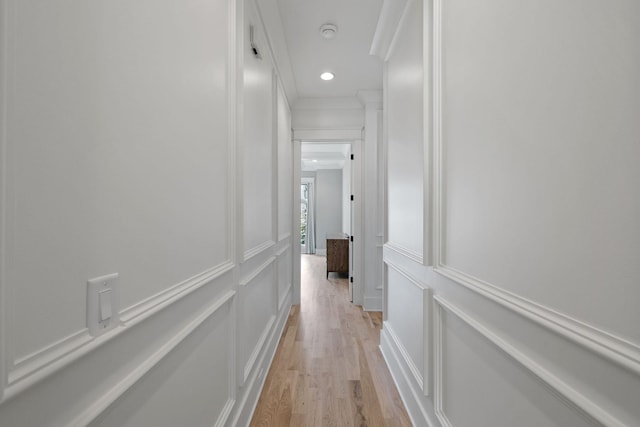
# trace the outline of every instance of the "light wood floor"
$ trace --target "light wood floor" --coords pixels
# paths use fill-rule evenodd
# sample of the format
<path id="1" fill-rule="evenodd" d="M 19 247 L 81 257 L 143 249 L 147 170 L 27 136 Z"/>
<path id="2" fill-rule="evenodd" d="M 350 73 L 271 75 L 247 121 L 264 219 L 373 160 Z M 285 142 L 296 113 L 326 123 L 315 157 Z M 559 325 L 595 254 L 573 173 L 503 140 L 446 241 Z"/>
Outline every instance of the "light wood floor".
<path id="1" fill-rule="evenodd" d="M 301 307 L 293 305 L 250 426 L 411 426 L 410 421 L 379 349 L 379 338 L 382 321 L 380 313 L 365 312 L 348 301 L 348 281 L 332 273 L 325 279 L 326 258 L 310 255 L 302 255 L 302 278 Z"/>

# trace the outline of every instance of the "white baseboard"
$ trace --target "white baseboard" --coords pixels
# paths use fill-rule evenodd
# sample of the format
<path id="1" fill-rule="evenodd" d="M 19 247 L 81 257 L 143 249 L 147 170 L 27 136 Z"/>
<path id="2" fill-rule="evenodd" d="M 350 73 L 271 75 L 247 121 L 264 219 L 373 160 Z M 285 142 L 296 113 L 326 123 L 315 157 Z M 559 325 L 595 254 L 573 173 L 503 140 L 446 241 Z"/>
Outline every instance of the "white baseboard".
<path id="1" fill-rule="evenodd" d="M 289 313 L 291 304 L 291 293 L 286 298 L 285 306 L 280 310 L 275 327 L 263 346 L 264 351 L 260 359 L 257 363 L 263 368 L 263 374 L 260 378 L 260 369 L 254 369 L 252 374 L 248 378 L 244 387 L 245 391 L 235 410 L 235 414 L 231 425 L 236 426 L 249 426 L 255 410 L 267 376 L 277 349 L 278 344 L 283 333 Z"/>
<path id="2" fill-rule="evenodd" d="M 408 367 L 402 359 L 399 351 L 395 346 L 393 340 L 383 326 L 381 333 L 380 349 L 392 376 L 411 421 L 413 426 L 418 427 L 433 427 L 439 425 L 432 410 L 428 410 L 423 401 L 425 397 L 422 390 L 411 380 L 412 376 Z"/>

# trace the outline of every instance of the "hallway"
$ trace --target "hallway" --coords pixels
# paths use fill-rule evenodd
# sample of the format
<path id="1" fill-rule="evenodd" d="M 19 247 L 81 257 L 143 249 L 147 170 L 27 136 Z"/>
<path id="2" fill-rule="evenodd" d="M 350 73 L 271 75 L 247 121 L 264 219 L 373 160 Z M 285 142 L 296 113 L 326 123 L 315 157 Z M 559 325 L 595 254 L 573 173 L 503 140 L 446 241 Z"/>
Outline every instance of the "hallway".
<path id="1" fill-rule="evenodd" d="M 411 424 L 379 349 L 380 331 L 382 321 L 380 312 L 366 312 L 348 301 L 348 283 L 346 278 L 340 278 L 332 272 L 328 281 L 325 277 L 325 258 L 312 255 L 302 255 L 302 305 L 292 308 L 253 418 L 251 426 L 407 426 Z"/>

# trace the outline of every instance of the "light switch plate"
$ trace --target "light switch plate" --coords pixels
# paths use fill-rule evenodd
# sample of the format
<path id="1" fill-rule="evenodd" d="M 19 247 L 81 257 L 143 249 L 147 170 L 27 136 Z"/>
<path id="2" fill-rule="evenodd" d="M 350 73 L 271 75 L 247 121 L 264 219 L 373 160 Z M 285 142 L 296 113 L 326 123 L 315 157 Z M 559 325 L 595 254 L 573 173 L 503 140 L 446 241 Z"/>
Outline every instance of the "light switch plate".
<path id="1" fill-rule="evenodd" d="M 119 324 L 118 314 L 117 289 L 118 273 L 111 274 L 91 279 L 87 283 L 87 325 L 89 332 L 92 336 L 98 336 L 115 327 Z"/>

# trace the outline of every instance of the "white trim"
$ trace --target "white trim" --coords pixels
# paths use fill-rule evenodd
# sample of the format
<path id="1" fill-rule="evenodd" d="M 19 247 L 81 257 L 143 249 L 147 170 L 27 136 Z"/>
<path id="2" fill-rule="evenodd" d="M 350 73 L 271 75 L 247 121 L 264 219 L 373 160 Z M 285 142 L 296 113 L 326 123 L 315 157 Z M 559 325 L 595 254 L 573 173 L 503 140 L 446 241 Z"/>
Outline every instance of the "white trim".
<path id="1" fill-rule="evenodd" d="M 278 82 L 277 72 L 272 62 L 272 68 L 271 72 L 272 80 L 272 126 L 271 149 L 272 162 L 271 163 L 271 212 L 272 216 L 271 233 L 271 239 L 275 245 L 279 238 L 279 226 L 278 222 L 279 218 L 279 178 L 278 173 L 279 151 L 279 140 L 278 136 L 279 128 L 279 98 L 280 90 Z M 256 4 L 258 15 L 260 15 L 259 10 Z M 265 37 L 268 43 L 268 39 L 265 33 Z M 263 28 L 264 31 L 264 24 L 262 24 Z M 262 21 L 260 16 L 261 23 Z"/>
<path id="2" fill-rule="evenodd" d="M 420 372 L 415 362 L 410 355 L 395 332 L 390 324 L 386 321 L 384 329 L 401 356 L 401 359 L 404 363 L 409 369 L 411 373 L 413 379 L 420 389 L 424 390 L 423 376 Z"/>
<path id="3" fill-rule="evenodd" d="M 238 45 L 236 13 L 237 9 L 236 0 L 228 0 L 228 34 L 226 82 L 227 98 L 227 112 L 228 116 L 227 129 L 227 157 L 228 165 L 226 186 L 227 190 L 227 219 L 226 217 L 227 230 L 237 230 L 238 223 L 243 223 L 237 220 L 237 206 L 238 189 L 241 182 L 237 180 L 238 168 L 238 145 L 237 141 L 238 135 L 238 110 L 239 106 L 238 97 L 238 71 L 237 62 L 239 57 L 237 53 Z M 230 231 L 227 236 L 227 257 L 234 265 L 238 260 L 238 251 L 240 247 L 236 236 Z"/>
<path id="4" fill-rule="evenodd" d="M 432 79 L 425 77 L 422 82 L 423 86 L 423 111 L 422 120 L 423 124 L 422 129 L 423 145 L 422 149 L 423 157 L 423 184 L 422 188 L 423 192 L 423 265 L 428 266 L 433 265 L 433 164 L 433 137 L 430 130 L 433 129 L 432 122 L 432 107 L 433 103 L 432 94 Z M 422 1 L 423 17 L 422 22 L 423 44 L 422 48 L 423 76 L 427 76 L 427 74 L 432 68 L 432 48 L 428 34 L 428 26 L 431 21 L 431 11 L 427 1 Z"/>
<path id="5" fill-rule="evenodd" d="M 280 298 L 279 297 L 278 306 L 278 311 L 282 310 L 283 306 L 292 290 L 292 285 L 290 282 L 287 287 Z"/>
<path id="6" fill-rule="evenodd" d="M 290 278 L 292 276 L 284 277 L 280 277 L 280 264 L 283 260 L 281 258 L 285 253 L 290 252 L 291 244 L 287 243 L 283 248 L 279 250 L 276 254 L 278 266 L 277 276 L 278 284 L 277 288 L 278 290 L 277 294 L 278 296 L 278 311 L 282 309 L 283 305 L 292 289 L 292 284 Z M 288 280 L 287 288 L 281 294 L 279 291 L 280 282 Z"/>
<path id="7" fill-rule="evenodd" d="M 411 379 L 401 359 L 398 354 L 398 350 L 393 346 L 394 342 L 387 332 L 388 325 L 385 321 L 380 338 L 380 350 L 391 373 L 394 382 L 413 425 L 416 426 L 425 426 L 432 427 L 437 423 L 430 421 L 430 416 L 423 403 L 423 399 L 412 385 Z"/>
<path id="8" fill-rule="evenodd" d="M 437 303 L 438 299 L 437 295 L 434 299 L 434 412 L 443 427 L 451 427 L 452 425 L 444 411 L 443 392 L 444 388 L 443 383 L 443 364 L 444 354 L 443 325 L 444 321 L 441 308 Z"/>
<path id="9" fill-rule="evenodd" d="M 103 345 L 122 333 L 128 328 L 136 325 L 146 320 L 230 271 L 235 267 L 231 262 L 227 262 L 196 275 L 153 296 L 121 311 L 119 315 L 121 322 L 119 326 L 99 337 L 91 337 L 86 328 L 17 361 L 8 374 L 5 400 L 12 398 L 57 372 Z"/>
<path id="10" fill-rule="evenodd" d="M 69 362 L 62 364 L 60 363 L 66 360 L 71 355 L 93 341 L 93 337 L 89 333 L 86 327 L 35 352 L 14 361 L 12 366 L 8 367 L 7 385 L 11 388 L 22 381 L 26 382 L 19 387 L 21 389 L 27 388 L 33 385 L 67 365 Z M 79 356 L 73 358 L 75 361 Z"/>
<path id="11" fill-rule="evenodd" d="M 283 254 L 288 250 L 291 248 L 291 244 L 287 243 L 286 245 L 281 248 L 281 249 L 277 251 L 275 255 L 276 257 L 280 257 Z"/>
<path id="12" fill-rule="evenodd" d="M 243 384 L 245 384 L 247 380 L 249 375 L 255 366 L 259 355 L 262 350 L 273 325 L 276 319 L 276 315 L 272 315 L 269 319 L 264 329 L 252 351 L 244 367 L 243 372 Z"/>
<path id="13" fill-rule="evenodd" d="M 246 276 L 240 281 L 239 286 L 244 287 L 251 283 L 254 280 L 268 267 L 276 260 L 276 256 L 272 256 L 262 264 L 250 274 Z"/>
<path id="14" fill-rule="evenodd" d="M 396 27 L 385 55 L 383 59 L 386 63 L 391 57 L 396 47 L 400 32 L 403 29 L 409 13 L 410 7 L 415 0 L 406 0 L 403 10 Z"/>
<path id="15" fill-rule="evenodd" d="M 276 314 L 272 314 L 267 322 L 266 326 L 252 350 L 245 364 L 242 368 L 241 377 L 241 383 L 245 384 L 253 368 L 273 324 L 276 318 Z M 247 288 L 249 284 L 255 281 L 267 268 L 272 267 L 277 258 L 272 256 L 250 274 L 240 281 L 239 285 L 241 290 Z M 277 282 L 276 284 L 277 270 L 272 275 L 272 291 L 277 300 Z M 242 313 L 244 316 L 246 292 L 243 290 L 241 293 L 242 299 L 241 303 L 243 308 Z M 276 309 L 272 306 L 272 310 Z M 245 333 L 244 328 L 242 333 Z"/>
<path id="16" fill-rule="evenodd" d="M 382 108 L 383 95 L 381 90 L 359 90 L 357 93 L 357 97 L 360 101 L 366 110 L 372 109 L 377 110 L 381 110 Z"/>
<path id="17" fill-rule="evenodd" d="M 120 314 L 120 320 L 127 326 L 132 326 L 148 318 L 182 298 L 192 293 L 198 289 L 232 270 L 235 266 L 231 261 L 227 261 L 219 265 L 203 272 L 167 289 L 160 292 L 153 296 L 148 298 L 125 309 Z"/>
<path id="18" fill-rule="evenodd" d="M 636 374 L 640 374 L 640 345 L 600 329 L 568 315 L 520 296 L 446 265 L 444 257 L 446 242 L 444 238 L 444 211 L 443 162 L 444 142 L 442 124 L 442 54 L 443 47 L 442 38 L 442 0 L 434 0 L 433 5 L 433 144 L 434 170 L 434 207 L 433 211 L 434 221 L 433 231 L 434 241 L 434 271 L 532 321 L 587 349 L 627 369 Z"/>
<path id="19" fill-rule="evenodd" d="M 244 252 L 243 257 L 243 263 L 274 246 L 277 243 L 273 240 L 268 240 Z"/>
<path id="20" fill-rule="evenodd" d="M 383 248 L 393 251 L 419 264 L 423 264 L 423 258 L 422 254 L 414 250 L 405 247 L 393 242 L 388 242 L 383 245 Z"/>
<path id="21" fill-rule="evenodd" d="M 388 259 L 384 259 L 384 263 L 389 267 L 401 274 L 403 276 L 419 289 L 422 290 L 427 290 L 430 288 L 418 278 L 402 267 L 396 263 Z"/>
<path id="22" fill-rule="evenodd" d="M 507 291 L 441 264 L 434 271 L 479 294 L 534 322 L 587 349 L 635 373 L 640 375 L 640 347 L 633 343 L 587 324 L 577 319 Z"/>
<path id="23" fill-rule="evenodd" d="M 255 388 L 258 379 L 259 370 L 254 370 L 253 376 L 244 384 L 245 391 L 242 400 L 236 407 L 238 411 L 229 425 L 233 426 L 242 425 L 249 425 L 253 414 L 257 406 L 258 400 L 267 377 L 267 373 L 261 378 L 261 382 L 258 388 Z M 273 329 L 270 337 L 268 346 L 272 348 L 269 352 L 265 350 L 258 365 L 265 367 L 265 370 L 272 365 L 276 352 L 279 340 L 283 333 L 288 319 L 289 310 L 283 310 L 278 314 L 277 325 Z M 253 401 L 249 410 L 247 403 L 253 393 Z M 263 364 L 268 357 L 269 361 L 268 365 Z M 244 423 L 239 422 L 242 418 Z"/>
<path id="24" fill-rule="evenodd" d="M 139 381 L 164 359 L 168 355 L 175 349 L 190 335 L 208 319 L 222 307 L 233 301 L 236 291 L 228 291 L 212 305 L 190 322 L 142 363 L 138 366 L 101 397 L 95 401 L 68 425 L 74 427 L 83 427 L 94 421 L 99 416 L 103 413 L 122 396 L 135 384 Z M 234 405 L 234 399 L 230 396 L 224 408 Z M 230 341 L 233 341 L 235 335 L 233 330 L 229 330 Z M 230 309 L 230 321 L 233 322 L 233 311 Z M 231 364 L 234 358 L 230 357 L 229 361 Z M 215 425 L 220 425 L 220 418 Z M 226 417 L 231 412 L 227 410 Z M 221 415 L 225 415 L 224 410 Z"/>
<path id="25" fill-rule="evenodd" d="M 407 0 L 384 0 L 370 50 L 369 54 L 377 56 L 384 61 L 388 56 L 392 42 L 394 39 L 400 22 L 407 4 Z"/>
<path id="26" fill-rule="evenodd" d="M 411 283 L 415 286 L 422 292 L 423 304 L 422 309 L 423 321 L 422 325 L 423 353 L 423 358 L 422 362 L 423 368 L 423 373 L 419 382 L 424 395 L 429 397 L 431 386 L 431 356 L 432 342 L 431 344 L 432 293 L 431 289 L 425 284 L 406 270 L 393 262 L 385 260 L 386 265 L 406 278 Z M 397 346 L 402 350 L 403 346 Z"/>
<path id="27" fill-rule="evenodd" d="M 596 424 L 614 427 L 624 427 L 625 425 L 611 414 L 583 395 L 512 345 L 500 336 L 441 296 L 434 296 L 437 322 L 437 332 L 438 342 L 436 346 L 437 360 L 436 370 L 438 375 L 436 398 L 436 413 L 443 417 L 443 420 L 448 421 L 444 412 L 442 371 L 442 361 L 445 357 L 443 344 L 443 321 L 442 310 L 444 309 L 453 314 L 524 368 L 541 382 L 561 400 Z"/>
<path id="28" fill-rule="evenodd" d="M 278 236 L 278 243 L 281 243 L 286 240 L 290 238 L 291 236 L 291 232 L 289 231 L 283 233 Z"/>

